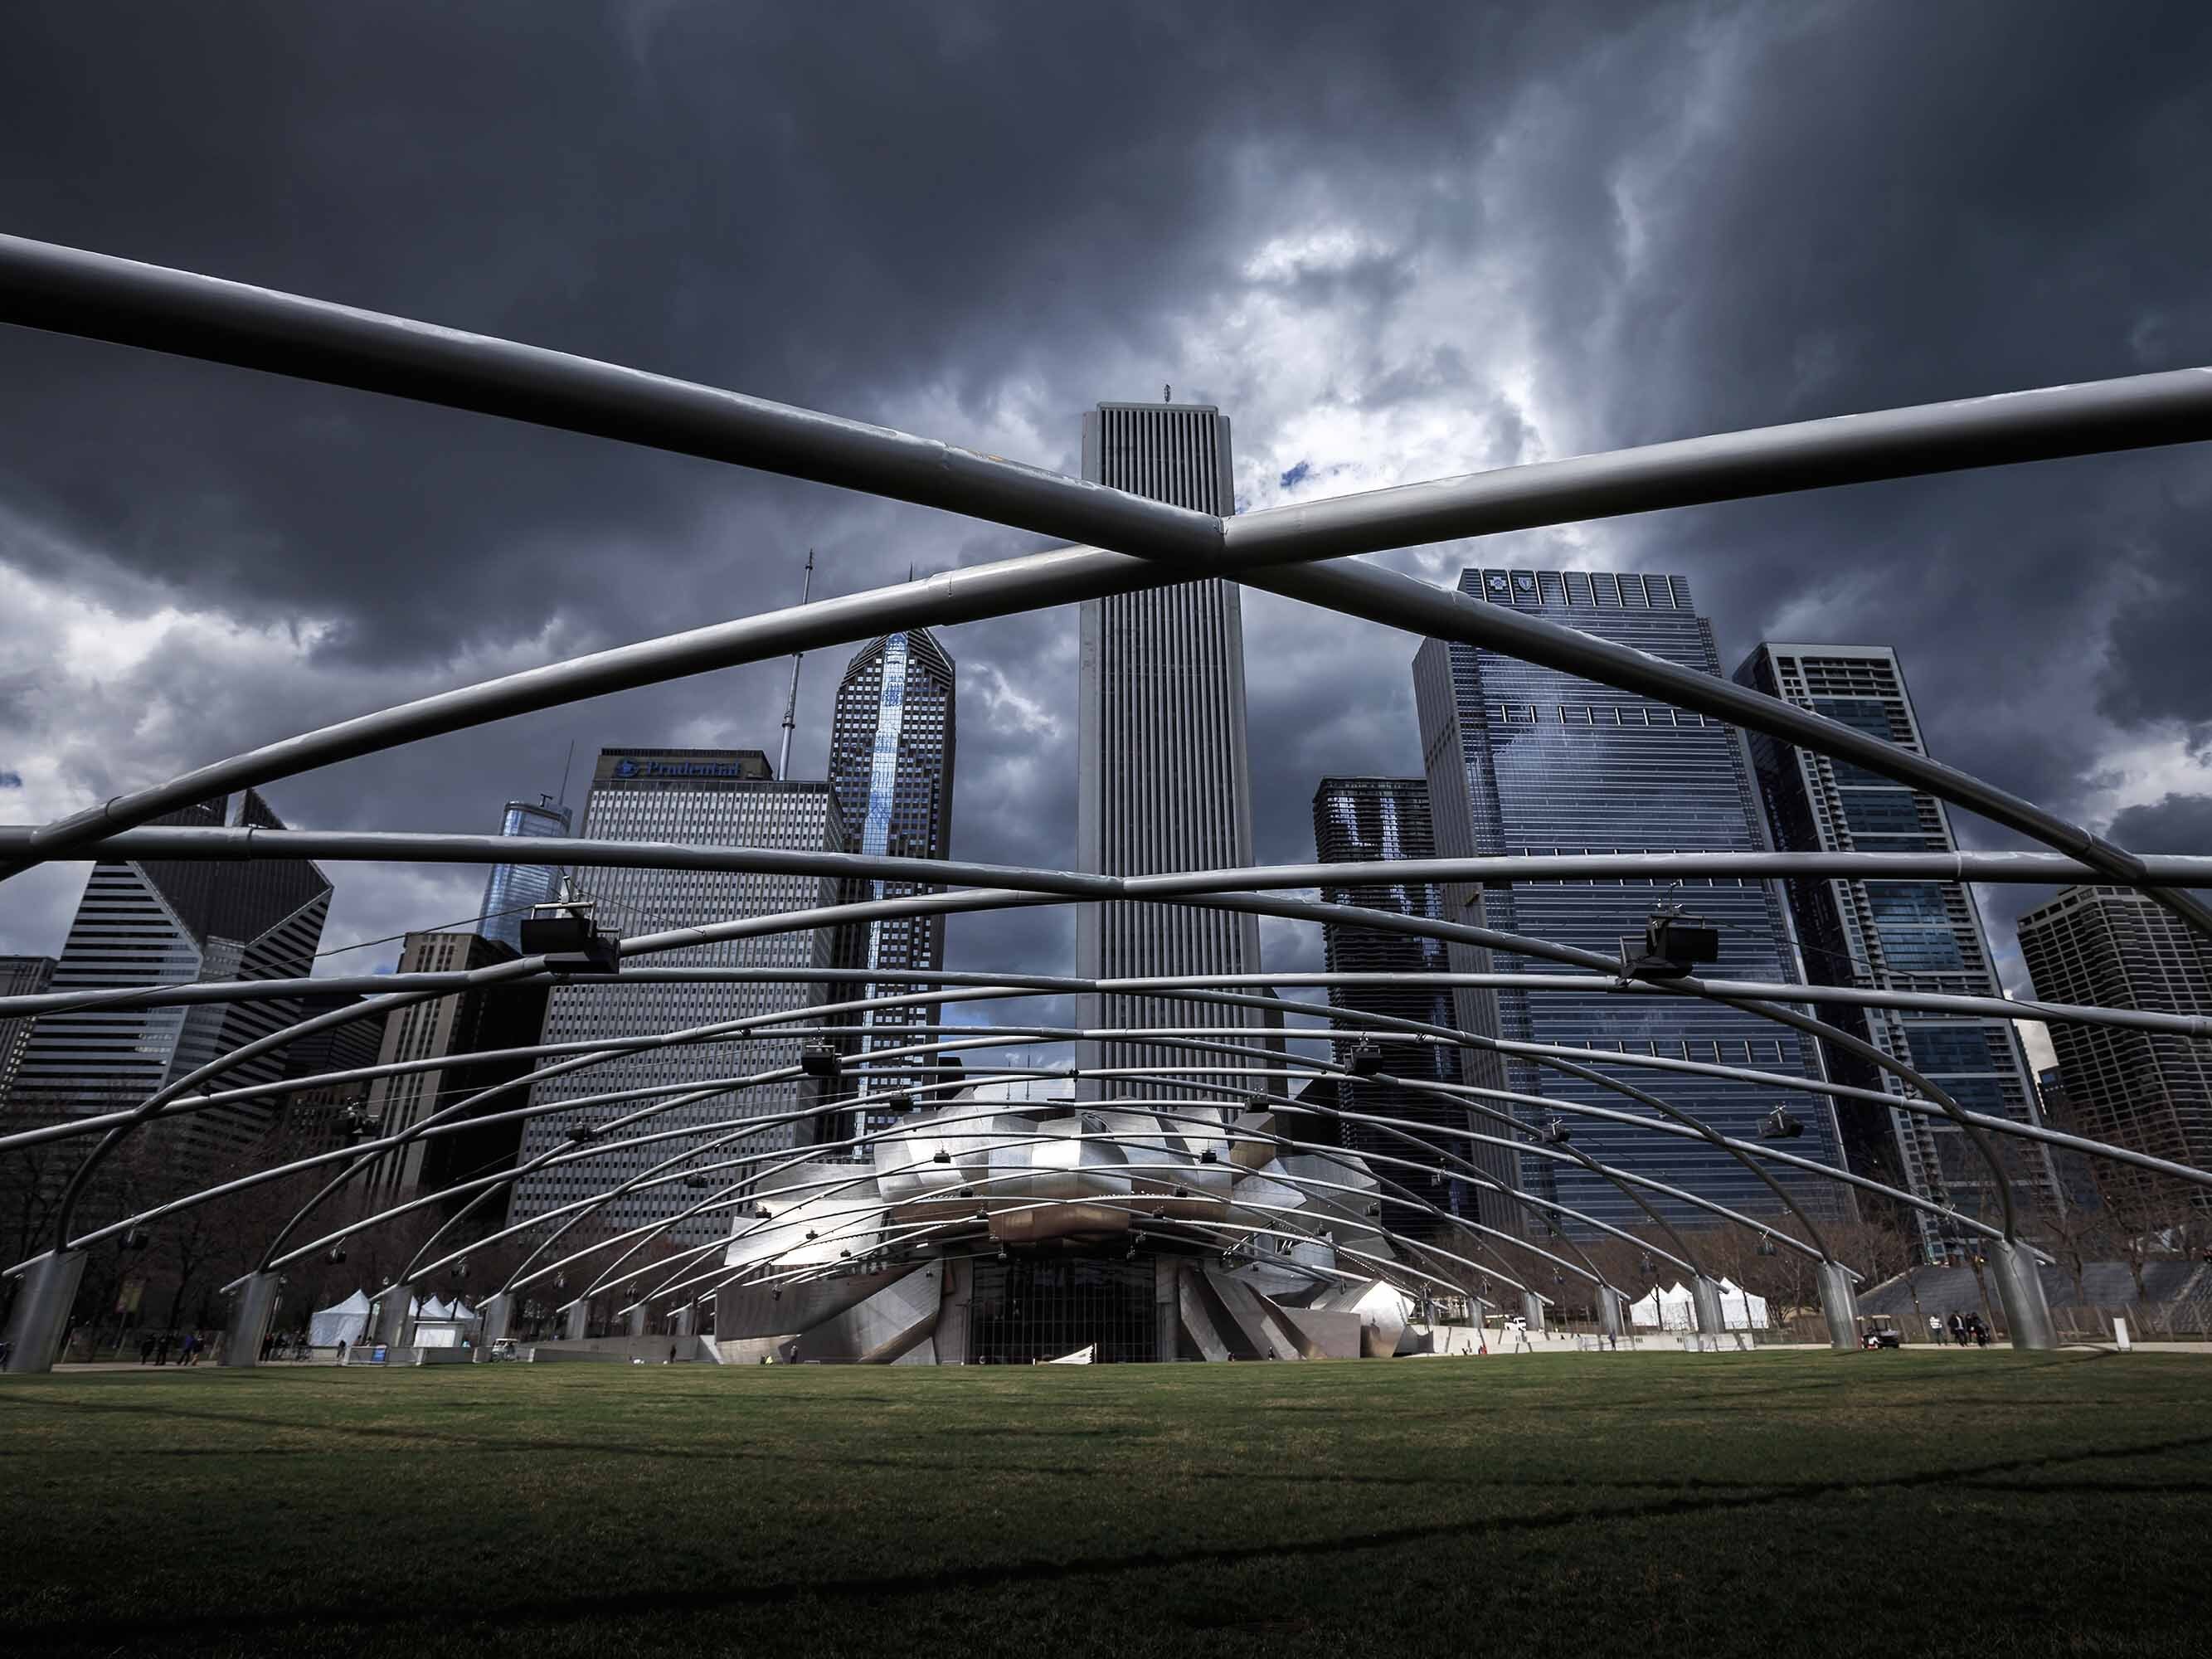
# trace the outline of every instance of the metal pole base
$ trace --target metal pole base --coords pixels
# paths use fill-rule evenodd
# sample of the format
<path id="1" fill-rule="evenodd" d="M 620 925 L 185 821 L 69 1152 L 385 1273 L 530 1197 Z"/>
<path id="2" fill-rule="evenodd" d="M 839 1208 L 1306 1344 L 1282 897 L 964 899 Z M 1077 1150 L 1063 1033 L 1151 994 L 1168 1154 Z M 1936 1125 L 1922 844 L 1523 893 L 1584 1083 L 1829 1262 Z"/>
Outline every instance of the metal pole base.
<path id="1" fill-rule="evenodd" d="M 577 1340 L 585 1339 L 588 1326 L 588 1303 L 580 1301 L 568 1310 L 564 1328 L 564 1335 L 568 1340 Z"/>
<path id="2" fill-rule="evenodd" d="M 641 1305 L 630 1310 L 625 1317 L 625 1329 L 628 1335 L 633 1338 L 640 1338 L 647 1334 L 648 1310 Z"/>
<path id="3" fill-rule="evenodd" d="M 2012 1347 L 2024 1351 L 2054 1351 L 2060 1346 L 2034 1258 L 2026 1248 L 2009 1240 L 1991 1243 L 1987 1249 L 2009 1332 Z"/>
<path id="4" fill-rule="evenodd" d="M 1698 1329 L 1700 1334 L 1718 1337 L 1725 1333 L 1726 1326 L 1723 1310 L 1722 1292 L 1718 1283 L 1700 1273 L 1692 1279 L 1692 1286 Z"/>
<path id="5" fill-rule="evenodd" d="M 689 1304 L 676 1310 L 672 1334 L 680 1339 L 690 1337 L 694 1334 L 696 1306 Z"/>
<path id="6" fill-rule="evenodd" d="M 257 1365 L 277 1300 L 281 1276 L 274 1273 L 258 1272 L 248 1275 L 240 1285 L 234 1296 L 221 1363 L 224 1368 L 250 1368 Z"/>
<path id="7" fill-rule="evenodd" d="M 1838 1263 L 1825 1260 L 1815 1267 L 1819 1297 L 1829 1334 L 1831 1348 L 1837 1352 L 1856 1351 L 1859 1346 L 1856 1300 L 1848 1272 Z"/>
<path id="8" fill-rule="evenodd" d="M 1541 1333 L 1545 1328 L 1545 1302 L 1536 1291 L 1524 1291 L 1522 1298 L 1524 1316 L 1528 1329 L 1533 1333 Z"/>
<path id="9" fill-rule="evenodd" d="M 369 1341 L 392 1348 L 405 1346 L 412 1321 L 410 1308 L 413 1299 L 411 1285 L 402 1283 L 389 1287 L 377 1298 L 369 1328 Z"/>
<path id="10" fill-rule="evenodd" d="M 51 1370 L 58 1356 L 86 1264 L 84 1252 L 56 1250 L 34 1258 L 26 1268 L 7 1330 L 8 1353 L 3 1370 L 9 1373 L 44 1373 Z"/>

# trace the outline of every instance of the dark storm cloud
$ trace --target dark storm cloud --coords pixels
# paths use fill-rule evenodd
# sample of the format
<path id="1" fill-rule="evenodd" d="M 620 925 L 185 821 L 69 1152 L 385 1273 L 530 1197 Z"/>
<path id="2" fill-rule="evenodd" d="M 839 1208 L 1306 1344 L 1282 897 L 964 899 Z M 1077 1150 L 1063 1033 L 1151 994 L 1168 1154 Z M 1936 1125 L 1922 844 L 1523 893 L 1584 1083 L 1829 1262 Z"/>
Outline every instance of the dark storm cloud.
<path id="1" fill-rule="evenodd" d="M 722 5 L 157 9 L 18 8 L 0 62 L 0 228 L 523 339 L 869 419 L 1072 471 L 1079 408 L 1160 386 L 1229 408 L 1247 502 L 1370 487 L 1396 458 L 1419 476 L 1829 413 L 2212 361 L 2206 25 L 2193 9 L 2132 11 L 2124 29 L 2070 5 L 1451 9 L 1375 17 L 1349 8 L 881 8 L 820 24 L 801 8 Z M 0 646 L 0 762 L 53 812 L 317 722 L 549 659 L 790 602 L 810 544 L 830 593 L 1034 547 L 1026 537 L 725 467 L 118 349 L 0 332 L 0 574 L 27 596 Z M 1446 581 L 1462 561 L 1646 564 L 1689 574 L 1733 664 L 1763 634 L 1896 644 L 1937 754 L 2085 817 L 2170 790 L 2212 710 L 2197 660 L 2212 591 L 2195 573 L 2210 475 L 2202 453 L 2182 451 L 1822 494 L 1390 557 Z M 774 747 L 786 671 L 762 665 L 471 732 L 276 786 L 278 807 L 302 823 L 489 830 L 504 798 L 556 787 L 565 748 L 641 740 Z M 1246 596 L 1259 855 L 1310 857 L 1310 797 L 1324 773 L 1419 770 L 1405 637 Z M 1073 861 L 1074 617 L 1066 611 L 947 630 L 963 668 L 957 853 L 1022 864 Z M 465 914 L 474 876 L 338 870 L 348 938 Z M 1073 917 L 1059 908 L 954 922 L 955 962 L 1068 965 Z M 0 898 L 0 945 L 54 949 L 75 887 L 43 877 Z M 809 657 L 795 770 L 818 773 L 840 650 Z M 1317 961 L 1311 934 L 1269 924 L 1270 962 Z"/>

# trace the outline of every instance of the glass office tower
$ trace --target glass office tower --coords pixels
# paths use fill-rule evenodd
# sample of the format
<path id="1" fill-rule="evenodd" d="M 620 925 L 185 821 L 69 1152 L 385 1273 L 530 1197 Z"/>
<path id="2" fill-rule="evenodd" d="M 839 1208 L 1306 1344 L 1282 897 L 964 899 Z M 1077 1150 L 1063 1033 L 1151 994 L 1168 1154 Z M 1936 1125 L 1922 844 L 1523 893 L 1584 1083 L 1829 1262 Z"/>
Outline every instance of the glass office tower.
<path id="1" fill-rule="evenodd" d="M 1817 983 L 2001 997 L 1972 887 L 1934 881 L 1797 879 L 1785 884 L 1809 977 Z M 1749 741 L 1773 839 L 1783 851 L 1955 851 L 1948 811 L 1941 801 L 1869 771 L 1755 734 Z M 1920 1070 L 1967 1109 L 2027 1123 L 2037 1121 L 2037 1091 L 2011 1023 L 1827 1006 L 1820 1018 Z M 1926 753 L 1899 659 L 1889 647 L 1761 643 L 1735 672 L 1736 681 L 1915 753 Z M 1987 1167 L 1959 1130 L 1940 1119 L 1842 1102 L 1837 1109 L 1853 1166 L 1971 1213 L 1995 1213 Z M 1825 1044 L 1831 1076 L 1855 1086 L 1899 1093 L 1902 1084 L 1865 1060 Z M 1964 1253 L 1967 1237 L 1923 1212 L 1917 1217 L 1925 1249 L 1935 1257 Z M 2045 1154 L 2021 1146 L 2021 1174 L 2046 1186 L 2051 1176 Z"/>
<path id="2" fill-rule="evenodd" d="M 102 860 L 95 863 L 50 984 L 53 992 L 234 980 L 305 978 L 312 973 L 333 889 L 319 868 L 307 860 L 249 859 L 236 861 Z M 21 1048 L 12 1090 L 17 1107 L 83 1115 L 131 1106 L 220 1056 L 298 1021 L 299 1000 L 285 998 L 263 1001 L 114 1010 L 82 1006 L 40 1016 Z M 180 1115 L 163 1128 L 173 1161 L 190 1174 L 204 1174 L 219 1163 L 254 1152 L 276 1113 L 273 1100 Z M 198 803 L 153 820 L 157 825 L 286 827 L 258 791 L 251 789 Z M 226 1074 L 228 1086 L 278 1082 L 286 1073 L 281 1049 L 244 1061 Z"/>
<path id="3" fill-rule="evenodd" d="M 1079 869 L 1124 876 L 1250 865 L 1253 835 L 1240 599 L 1234 583 L 1212 579 L 1086 601 L 1081 605 L 1081 671 L 1079 728 Z M 1084 477 L 1155 500 L 1224 517 L 1234 511 L 1229 421 L 1211 406 L 1108 403 L 1083 416 Z M 1258 919 L 1234 913 L 1140 903 L 1078 907 L 1078 970 L 1087 976 L 1216 975 L 1259 971 Z M 1141 996 L 1079 996 L 1078 1022 L 1087 1028 L 1249 1027 L 1268 1023 L 1261 1010 Z M 1079 1065 L 1164 1068 L 1193 1063 L 1191 1051 L 1138 1042 L 1080 1045 Z M 1085 1083 L 1085 1095 L 1154 1092 L 1148 1085 Z"/>
<path id="4" fill-rule="evenodd" d="M 583 818 L 586 838 L 848 852 L 852 848 L 827 782 L 776 781 L 762 750 L 602 750 Z M 640 1037 L 805 1006 L 823 999 L 809 969 L 853 964 L 848 930 L 812 929 L 736 939 L 657 953 L 645 967 L 765 968 L 782 971 L 766 981 L 558 986 L 548 998 L 544 1040 L 558 1042 Z M 583 866 L 573 877 L 581 896 L 595 901 L 598 922 L 629 936 L 816 908 L 850 899 L 852 884 L 812 875 Z M 729 1128 L 732 1120 L 780 1115 L 784 1119 L 720 1156 L 808 1145 L 814 1127 L 791 1115 L 818 1104 L 813 1085 L 797 1079 L 722 1092 L 663 1112 L 637 1131 L 691 1130 L 678 1139 L 558 1165 L 517 1183 L 510 1218 L 524 1221 L 570 1200 L 602 1193 Z M 703 1085 L 798 1064 L 798 1036 L 746 1035 L 724 1041 L 647 1048 L 538 1085 L 533 1098 L 541 1105 L 660 1085 Z M 647 1103 L 636 1100 L 550 1113 L 527 1121 L 520 1154 L 523 1163 L 561 1144 L 575 1127 L 600 1124 Z M 604 1224 L 619 1229 L 670 1216 L 705 1196 L 678 1182 L 613 1200 L 599 1212 Z M 727 1209 L 681 1224 L 669 1235 L 680 1243 L 702 1243 L 730 1231 Z"/>
<path id="5" fill-rule="evenodd" d="M 1387 862 L 1437 856 L 1427 781 L 1423 778 L 1334 777 L 1322 779 L 1313 801 L 1316 857 L 1322 864 Z M 1447 947 L 1443 940 L 1331 922 L 1324 925 L 1325 965 L 1329 973 L 1439 975 L 1448 970 Z M 1510 1133 L 1494 1121 L 1471 1121 L 1464 1103 L 1376 1079 L 1346 1079 L 1336 1103 L 1351 1109 L 1415 1123 L 1467 1128 L 1493 1135 Z M 1330 988 L 1331 1006 L 1448 1027 L 1458 1026 L 1451 987 L 1415 984 Z M 1442 1084 L 1504 1086 L 1495 1057 L 1450 1047 L 1393 1045 L 1385 1048 L 1390 1073 Z M 1448 921 L 1443 889 L 1437 883 L 1394 881 L 1381 869 L 1372 883 L 1322 887 L 1322 900 L 1436 921 Z M 1504 1227 L 1515 1207 L 1494 1198 L 1487 1200 L 1468 1185 L 1377 1164 L 1378 1177 L 1406 1186 L 1417 1199 L 1460 1216 Z M 1420 1159 L 1423 1152 L 1398 1133 L 1366 1125 L 1344 1124 L 1340 1144 L 1361 1153 Z M 1510 1184 L 1513 1176 L 1511 1154 L 1456 1135 L 1437 1135 L 1433 1145 Z M 1385 1218 L 1392 1231 L 1419 1237 L 1438 1237 L 1455 1231 L 1425 1211 L 1386 1200 Z M 1351 1044 L 1348 1035 L 1334 1044 L 1340 1062 Z"/>
<path id="6" fill-rule="evenodd" d="M 2076 885 L 2020 918 L 2020 946 L 2039 999 L 2212 1018 L 2212 953 L 2203 937 L 2141 891 L 2101 885 Z M 2176 1035 L 2055 1023 L 2050 1028 L 2065 1100 L 2081 1121 L 2056 1126 L 2200 1169 L 2212 1160 L 2212 1059 L 2203 1044 Z M 2172 1185 L 2109 1164 L 2100 1174 L 2108 1190 L 2172 1193 Z M 2208 1197 L 2199 1189 L 2192 1198 L 2201 1206 Z"/>
<path id="7" fill-rule="evenodd" d="M 477 930 L 481 935 L 520 953 L 520 928 L 531 907 L 558 898 L 563 871 L 560 866 L 502 864 L 494 866 L 488 879 Z M 542 795 L 537 804 L 511 801 L 506 805 L 501 833 L 504 836 L 568 837 L 571 825 L 570 809 Z"/>
<path id="8" fill-rule="evenodd" d="M 1415 685 L 1439 854 L 1767 849 L 1745 747 L 1734 730 L 1696 714 L 1473 646 L 1429 641 L 1414 660 Z M 1729 1135 L 1752 1139 L 1762 1117 L 1784 1105 L 1806 1126 L 1790 1151 L 1831 1165 L 1841 1162 L 1835 1115 L 1825 1097 L 1753 1083 L 1601 1064 L 1606 1051 L 1735 1065 L 1816 1079 L 1821 1073 L 1811 1042 L 1787 1027 L 1703 1000 L 1659 995 L 1504 991 L 1494 997 L 1498 1030 L 1508 1041 L 1599 1051 L 1599 1069 L 1656 1093 Z M 1466 919 L 1618 957 L 1624 938 L 1640 943 L 1654 906 L 1672 902 L 1721 929 L 1717 978 L 1795 982 L 1801 979 L 1784 903 L 1771 884 L 1735 878 L 1705 879 L 1674 889 L 1652 881 L 1530 882 L 1447 888 L 1447 906 Z M 1717 676 L 1720 668 L 1711 632 L 1680 576 L 1524 569 L 1468 569 L 1460 590 Z M 1704 1142 L 1570 1116 L 1572 1146 L 1605 1162 L 1753 1213 L 1773 1214 L 1775 1198 L 1749 1170 Z M 1620 1225 L 1644 1224 L 1644 1212 L 1613 1183 L 1573 1165 L 1526 1152 L 1519 1158 L 1523 1186 Z M 1517 1057 L 1504 1065 L 1511 1089 L 1633 1112 L 1644 1110 L 1619 1094 Z M 1583 974 L 1544 960 L 1454 948 L 1455 963 L 1518 974 Z M 1835 1182 L 1777 1171 L 1814 1213 L 1845 1204 Z M 1710 1224 L 1711 1218 L 1678 1200 L 1653 1200 L 1676 1224 Z M 1489 1012 L 1472 998 L 1465 1012 L 1478 1022 Z"/>
<path id="9" fill-rule="evenodd" d="M 853 656 L 837 689 L 830 739 L 830 781 L 843 822 L 859 827 L 860 851 L 874 856 L 949 857 L 956 737 L 954 664 L 927 629 L 880 636 Z M 898 978 L 899 969 L 939 970 L 944 963 L 944 916 L 932 915 L 874 920 L 865 926 L 865 966 L 884 977 L 868 982 L 866 996 L 896 996 L 927 988 Z M 863 1051 L 898 1047 L 918 1039 L 900 1036 L 902 1028 L 941 1023 L 933 1011 L 924 1008 L 869 1012 L 862 1024 L 875 1035 L 863 1039 Z M 861 1092 L 874 1093 L 932 1079 L 927 1073 L 872 1071 Z M 936 890 L 910 882 L 873 880 L 865 896 L 880 901 Z M 843 1130 L 849 1134 L 886 1125 L 896 1115 L 878 1110 Z"/>

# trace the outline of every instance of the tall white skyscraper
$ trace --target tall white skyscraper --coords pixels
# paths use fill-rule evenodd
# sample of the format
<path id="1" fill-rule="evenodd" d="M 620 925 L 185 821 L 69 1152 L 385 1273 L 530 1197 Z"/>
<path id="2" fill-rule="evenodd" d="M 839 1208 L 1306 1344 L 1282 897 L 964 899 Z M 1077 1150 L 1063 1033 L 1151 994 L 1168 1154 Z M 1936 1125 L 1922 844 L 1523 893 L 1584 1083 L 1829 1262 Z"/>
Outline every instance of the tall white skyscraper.
<path id="1" fill-rule="evenodd" d="M 853 851 L 828 782 L 776 781 L 760 750 L 614 749 L 601 750 L 584 817 L 584 837 L 803 850 Z M 659 953 L 649 966 L 769 967 L 789 970 L 790 979 L 753 982 L 558 986 L 550 995 L 544 1036 L 549 1043 L 647 1036 L 800 1007 L 823 999 L 810 969 L 852 964 L 851 942 L 824 929 L 761 935 Z M 846 884 L 809 875 L 583 867 L 574 873 L 580 894 L 596 902 L 599 923 L 629 936 L 823 906 L 851 896 Z M 510 1209 L 515 1221 L 611 1188 L 696 1143 L 727 1131 L 726 1120 L 793 1113 L 809 1103 L 796 1079 L 715 1096 L 667 1111 L 649 1123 L 653 1130 L 696 1127 L 697 1136 L 567 1163 L 518 1182 Z M 538 1085 L 533 1098 L 541 1104 L 656 1085 L 699 1084 L 797 1064 L 798 1037 L 746 1036 L 733 1040 L 647 1048 Z M 520 1155 L 524 1163 L 567 1139 L 573 1127 L 603 1123 L 646 1103 L 635 1101 L 547 1114 L 527 1121 Z M 600 1212 L 605 1224 L 624 1229 L 675 1212 L 702 1196 L 678 1182 L 612 1201 Z M 724 1154 L 799 1146 L 811 1139 L 811 1126 L 787 1121 Z M 679 1226 L 670 1235 L 681 1243 L 703 1243 L 730 1231 L 725 1211 Z"/>
<path id="2" fill-rule="evenodd" d="M 1250 865 L 1254 848 L 1240 598 L 1235 584 L 1212 579 L 1085 602 L 1081 608 L 1078 866 L 1089 872 L 1126 875 Z M 1230 421 L 1211 406 L 1105 403 L 1082 417 L 1085 478 L 1183 507 L 1224 516 L 1234 511 Z M 1078 911 L 1078 969 L 1090 977 L 1255 973 L 1261 965 L 1255 916 L 1151 905 L 1085 906 Z M 1078 999 L 1078 1022 L 1087 1027 L 1249 1027 L 1262 1023 L 1258 1011 L 1164 999 L 1087 995 Z M 1080 1045 L 1081 1066 L 1169 1066 L 1196 1063 L 1188 1051 L 1134 1042 Z M 1085 1097 L 1143 1091 L 1085 1080 Z"/>

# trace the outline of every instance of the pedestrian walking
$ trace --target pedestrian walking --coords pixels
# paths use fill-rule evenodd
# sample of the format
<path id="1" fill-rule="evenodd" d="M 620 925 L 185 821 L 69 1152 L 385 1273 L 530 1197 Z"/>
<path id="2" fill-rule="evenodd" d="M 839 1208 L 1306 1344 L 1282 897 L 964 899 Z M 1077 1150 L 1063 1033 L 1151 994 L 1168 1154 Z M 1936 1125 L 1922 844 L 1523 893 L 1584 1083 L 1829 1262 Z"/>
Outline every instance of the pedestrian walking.
<path id="1" fill-rule="evenodd" d="M 150 1334 L 146 1334 L 142 1338 L 140 1346 L 142 1364 L 151 1364 L 155 1346 L 155 1338 Z"/>
<path id="2" fill-rule="evenodd" d="M 1942 1319 L 1939 1316 L 1931 1314 L 1927 1316 L 1931 1342 L 1936 1346 L 1943 1346 L 1945 1339 L 1944 1327 Z"/>
<path id="3" fill-rule="evenodd" d="M 1949 1331 L 1954 1344 L 1962 1347 L 1966 1346 L 1969 1333 L 1966 1321 L 1960 1314 L 1954 1312 L 1948 1318 Z"/>
<path id="4" fill-rule="evenodd" d="M 161 1334 L 156 1345 L 153 1363 L 157 1366 L 165 1365 L 167 1362 L 173 1334 L 165 1329 Z"/>

